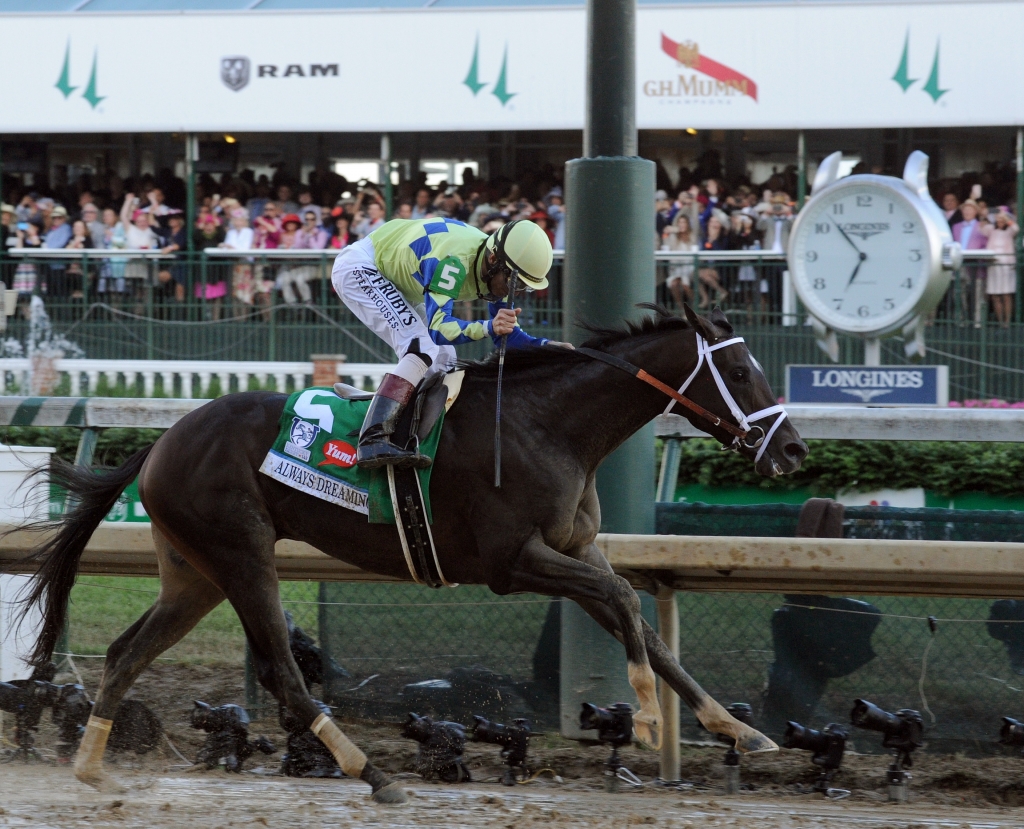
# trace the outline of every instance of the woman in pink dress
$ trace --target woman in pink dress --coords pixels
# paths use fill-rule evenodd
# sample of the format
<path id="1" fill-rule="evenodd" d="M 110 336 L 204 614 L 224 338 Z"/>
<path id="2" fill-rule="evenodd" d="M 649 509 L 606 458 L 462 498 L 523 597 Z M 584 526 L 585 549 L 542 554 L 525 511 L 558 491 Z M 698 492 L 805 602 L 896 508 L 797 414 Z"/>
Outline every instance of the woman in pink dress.
<path id="1" fill-rule="evenodd" d="M 1002 327 L 1008 327 L 1013 314 L 1013 305 L 1016 288 L 1015 238 L 1019 229 L 1007 207 L 999 207 L 994 217 L 995 223 L 988 235 L 988 249 L 997 253 L 994 263 L 988 268 L 986 286 L 986 291 L 992 303 L 994 314 Z"/>

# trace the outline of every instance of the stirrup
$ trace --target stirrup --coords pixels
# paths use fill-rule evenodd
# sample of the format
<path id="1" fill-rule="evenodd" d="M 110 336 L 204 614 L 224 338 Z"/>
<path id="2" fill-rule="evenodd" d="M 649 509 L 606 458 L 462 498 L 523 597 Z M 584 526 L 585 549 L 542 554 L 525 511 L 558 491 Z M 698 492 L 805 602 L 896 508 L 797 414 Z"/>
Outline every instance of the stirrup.
<path id="1" fill-rule="evenodd" d="M 432 459 L 416 450 L 411 450 L 398 447 L 385 436 L 370 440 L 360 444 L 357 448 L 357 466 L 362 469 L 375 469 L 390 465 L 397 469 L 410 468 L 424 469 L 432 465 Z"/>

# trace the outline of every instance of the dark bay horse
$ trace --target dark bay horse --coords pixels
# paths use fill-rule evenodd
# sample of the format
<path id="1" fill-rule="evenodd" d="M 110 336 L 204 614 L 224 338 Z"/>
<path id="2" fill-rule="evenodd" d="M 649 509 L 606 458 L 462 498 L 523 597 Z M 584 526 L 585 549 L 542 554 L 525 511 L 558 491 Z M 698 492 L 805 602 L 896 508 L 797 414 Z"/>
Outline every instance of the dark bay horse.
<path id="1" fill-rule="evenodd" d="M 138 475 L 140 496 L 152 522 L 162 588 L 154 605 L 110 646 L 94 708 L 73 767 L 79 780 L 102 789 L 117 788 L 103 771 L 102 757 L 117 704 L 142 671 L 226 598 L 238 614 L 252 650 L 259 681 L 325 742 L 347 774 L 367 782 L 379 802 L 400 802 L 405 796 L 313 703 L 290 652 L 275 567 L 274 546 L 277 539 L 297 539 L 365 570 L 407 580 L 409 576 L 396 530 L 290 488 L 257 472 L 277 434 L 286 394 L 249 391 L 220 397 L 186 416 L 156 442 L 113 470 L 93 471 L 57 462 L 51 467 L 51 480 L 68 488 L 77 505 L 33 554 L 38 566 L 31 599 L 41 604 L 45 624 L 32 658 L 37 665 L 49 660 L 66 619 L 68 599 L 86 542 L 126 486 Z M 433 533 L 444 574 L 453 583 L 485 584 L 498 594 L 526 592 L 571 598 L 623 643 L 640 709 L 636 717 L 637 736 L 655 747 L 660 743 L 660 716 L 653 673 L 663 677 L 711 732 L 731 735 L 740 751 L 763 751 L 778 748 L 767 737 L 733 718 L 684 671 L 640 613 L 640 600 L 626 579 L 614 574 L 594 543 L 601 521 L 594 480 L 600 461 L 668 405 L 664 394 L 613 366 L 574 351 L 555 346 L 509 352 L 505 372 L 503 487 L 493 487 L 496 361 L 469 364 L 459 399 L 447 415 L 432 475 Z M 661 312 L 621 331 L 596 331 L 588 347 L 637 365 L 675 390 L 696 370 L 700 348 L 732 338 L 732 327 L 720 310 L 702 318 L 687 307 L 687 321 Z M 706 364 L 694 375 L 686 396 L 732 425 L 735 420 L 717 382 L 723 382 L 743 415 L 773 406 L 776 400 L 759 366 L 740 340 L 714 352 L 717 379 Z M 772 476 L 797 470 L 808 450 L 787 419 L 779 423 L 763 449 L 740 447 L 762 475 Z M 724 429 L 690 414 L 693 424 L 728 445 L 733 437 Z"/>

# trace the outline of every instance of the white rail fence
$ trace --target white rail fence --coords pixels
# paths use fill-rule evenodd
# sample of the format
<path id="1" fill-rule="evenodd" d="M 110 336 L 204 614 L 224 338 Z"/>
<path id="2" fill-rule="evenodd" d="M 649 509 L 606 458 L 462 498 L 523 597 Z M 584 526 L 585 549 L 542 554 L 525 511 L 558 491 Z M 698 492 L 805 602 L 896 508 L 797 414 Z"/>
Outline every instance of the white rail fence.
<path id="1" fill-rule="evenodd" d="M 58 384 L 66 374 L 70 379 L 70 395 L 74 397 L 97 393 L 101 378 L 105 379 L 109 389 L 113 391 L 122 377 L 127 390 L 136 390 L 141 379 L 143 397 L 152 397 L 159 392 L 162 396 L 188 398 L 209 396 L 213 378 L 218 378 L 220 394 L 247 390 L 253 378 L 264 388 L 272 380 L 277 391 L 295 390 L 310 384 L 314 370 L 312 362 L 173 360 L 58 359 L 53 360 L 53 369 L 61 375 Z M 0 358 L 0 395 L 15 391 L 23 393 L 31 387 L 32 360 L 28 358 Z M 376 388 L 383 376 L 394 367 L 387 364 L 338 362 L 337 367 L 338 375 L 360 388 Z"/>

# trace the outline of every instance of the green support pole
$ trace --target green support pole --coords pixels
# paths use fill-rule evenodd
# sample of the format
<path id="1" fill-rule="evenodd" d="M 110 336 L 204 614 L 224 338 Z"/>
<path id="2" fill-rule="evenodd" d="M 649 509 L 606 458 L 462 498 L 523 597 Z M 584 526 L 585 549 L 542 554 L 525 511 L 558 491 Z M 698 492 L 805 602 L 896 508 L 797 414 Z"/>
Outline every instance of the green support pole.
<path id="1" fill-rule="evenodd" d="M 584 133 L 584 158 L 569 161 L 565 169 L 566 209 L 566 256 L 564 270 L 564 302 L 567 337 L 578 344 L 589 335 L 574 323 L 579 321 L 615 327 L 640 314 L 635 304 L 655 299 L 655 163 L 637 157 L 635 106 L 635 30 L 636 0 L 587 0 L 587 118 Z M 572 602 L 565 602 L 562 615 L 561 730 L 566 737 L 582 737 L 577 722 L 583 699 L 603 705 L 623 698 L 636 704 L 636 697 L 627 683 L 623 647 Z M 621 533 L 652 533 L 654 524 L 655 464 L 653 427 L 647 426 L 623 444 L 600 467 L 595 478 L 602 511 L 601 531 Z M 653 624 L 656 614 L 653 597 L 643 597 L 644 614 Z"/>
<path id="2" fill-rule="evenodd" d="M 802 208 L 806 200 L 807 192 L 807 164 L 805 135 L 802 129 L 798 134 L 798 170 L 797 193 L 797 207 L 798 211 Z"/>
<path id="3" fill-rule="evenodd" d="M 190 132 L 185 135 L 185 175 L 186 197 L 186 231 L 187 247 L 191 266 L 191 255 L 194 250 L 194 230 L 196 213 L 195 172 L 195 162 L 197 158 L 197 140 Z"/>
<path id="4" fill-rule="evenodd" d="M 1024 128 L 1018 127 L 1016 141 L 1016 221 L 1019 227 L 1024 228 L 1024 177 Z M 1015 321 L 1020 322 L 1022 318 L 1021 304 L 1022 300 L 1022 278 L 1024 278 L 1024 233 L 1018 232 L 1015 238 L 1016 260 L 1016 279 L 1017 293 L 1014 311 L 1015 315 Z"/>
<path id="5" fill-rule="evenodd" d="M 381 169 L 383 181 L 382 181 L 385 204 L 385 220 L 390 220 L 392 216 L 393 206 L 393 188 L 391 178 L 391 157 L 390 134 L 384 133 L 381 137 Z"/>

